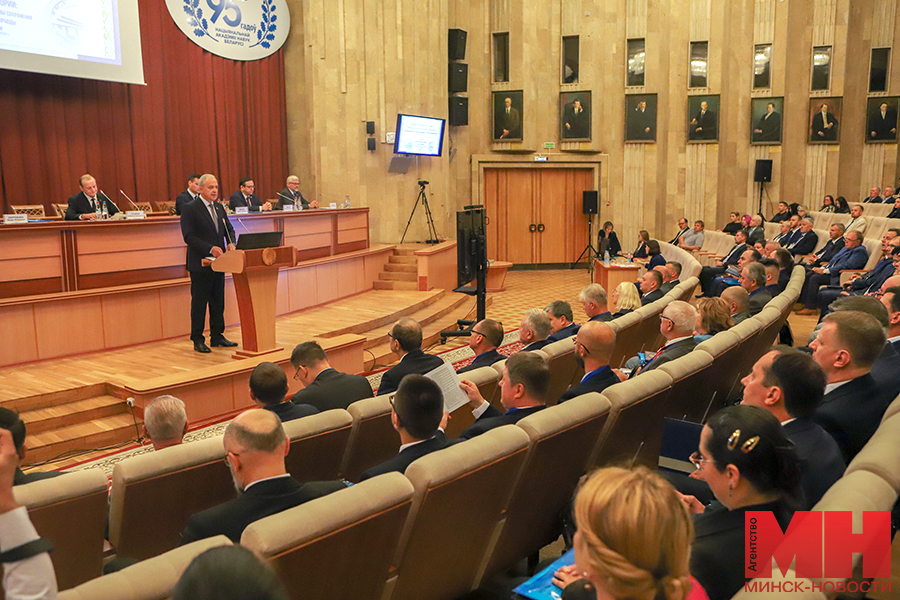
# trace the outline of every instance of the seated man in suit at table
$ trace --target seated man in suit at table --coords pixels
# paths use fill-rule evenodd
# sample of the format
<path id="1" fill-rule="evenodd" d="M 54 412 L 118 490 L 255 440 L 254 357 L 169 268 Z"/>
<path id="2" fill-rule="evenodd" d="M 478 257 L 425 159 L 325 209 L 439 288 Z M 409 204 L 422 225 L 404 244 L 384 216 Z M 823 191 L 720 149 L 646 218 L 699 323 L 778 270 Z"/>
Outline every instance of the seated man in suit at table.
<path id="1" fill-rule="evenodd" d="M 80 176 L 79 185 L 81 191 L 69 198 L 65 216 L 65 220 L 87 220 L 96 219 L 99 212 L 105 207 L 108 215 L 112 216 L 120 211 L 117 207 L 99 188 L 95 178 L 89 174 Z"/>
<path id="2" fill-rule="evenodd" d="M 540 309 L 534 308 L 528 310 L 520 325 L 519 332 L 519 340 L 523 345 L 522 351 L 532 351 L 541 349 L 548 343 L 547 338 L 551 332 L 551 324 L 550 319 L 546 312 Z"/>
<path id="3" fill-rule="evenodd" d="M 143 425 L 143 431 L 146 438 L 150 439 L 155 451 L 169 447 L 182 444 L 184 436 L 188 429 L 188 421 L 184 402 L 170 394 L 157 397 L 144 408 Z"/>
<path id="4" fill-rule="evenodd" d="M 300 181 L 298 176 L 294 175 L 289 175 L 286 181 L 286 188 L 279 193 L 278 204 L 278 209 L 283 209 L 285 205 L 299 203 L 300 209 L 305 210 L 311 208 L 318 208 L 319 204 L 315 200 L 310 202 L 305 199 L 300 191 Z"/>
<path id="5" fill-rule="evenodd" d="M 272 206 L 270 202 L 263 203 L 255 193 L 255 183 L 252 178 L 246 177 L 240 180 L 240 189 L 231 195 L 229 199 L 229 208 L 233 211 L 241 207 L 246 207 L 251 212 L 267 211 L 272 210 Z"/>
<path id="6" fill-rule="evenodd" d="M 184 205 L 199 198 L 199 182 L 200 174 L 196 173 L 192 173 L 188 177 L 186 190 L 181 192 L 175 199 L 175 214 L 180 216 Z"/>
<path id="7" fill-rule="evenodd" d="M 335 409 L 345 409 L 358 400 L 373 397 L 372 389 L 367 378 L 361 375 L 342 373 L 331 367 L 325 352 L 316 341 L 308 341 L 297 345 L 293 351 L 290 360 L 296 371 L 293 377 L 305 386 L 292 397 L 294 404 L 305 404 L 313 406 L 320 411 Z"/>
<path id="8" fill-rule="evenodd" d="M 448 447 L 451 443 L 447 441 L 440 427 L 445 415 L 443 396 L 438 383 L 417 373 L 404 376 L 393 399 L 391 417 L 393 427 L 399 434 L 401 443 L 400 450 L 396 456 L 362 473 L 360 481 L 389 472 L 403 472 L 412 462 L 432 452 Z"/>
<path id="9" fill-rule="evenodd" d="M 580 326 L 573 322 L 573 313 L 569 302 L 558 300 L 552 302 L 545 307 L 545 311 L 550 319 L 551 327 L 551 334 L 547 339 L 548 344 L 570 337 L 576 334 Z"/>
<path id="10" fill-rule="evenodd" d="M 11 433 L 16 452 L 18 456 L 18 465 L 21 465 L 25 459 L 27 448 L 25 444 L 26 434 L 26 427 L 24 422 L 20 417 L 18 413 L 7 408 L 0 407 L 0 429 L 8 430 Z M 34 472 L 26 474 L 21 470 L 20 466 L 16 466 L 13 481 L 14 486 L 21 485 L 44 479 L 55 477 L 63 474 L 63 472 Z"/>
<path id="11" fill-rule="evenodd" d="M 226 455 L 225 459 L 232 476 L 238 496 L 234 499 L 192 515 L 182 536 L 181 545 L 222 534 L 235 543 L 239 543 L 243 530 L 253 522 L 346 487 L 343 481 L 299 483 L 286 472 L 285 460 L 290 444 L 281 422 L 275 413 L 267 410 L 253 409 L 240 414 L 227 426 L 222 439 Z"/>
<path id="12" fill-rule="evenodd" d="M 261 362 L 253 369 L 249 381 L 250 397 L 258 407 L 272 412 L 278 416 L 282 422 L 285 422 L 318 413 L 318 409 L 308 404 L 296 404 L 287 398 L 288 390 L 287 376 L 281 367 L 271 362 Z"/>
<path id="13" fill-rule="evenodd" d="M 601 392 L 611 385 L 619 382 L 619 378 L 613 371 L 609 365 L 609 361 L 615 347 L 616 333 L 609 324 L 601 322 L 590 322 L 583 325 L 576 336 L 575 347 L 575 357 L 578 364 L 583 367 L 585 374 L 579 383 L 573 386 L 561 395 L 559 403 L 590 392 Z"/>
<path id="14" fill-rule="evenodd" d="M 608 298 L 606 290 L 599 284 L 593 283 L 582 289 L 579 295 L 579 300 L 582 304 L 585 313 L 590 321 L 610 321 L 614 318 L 608 307 Z"/>
<path id="15" fill-rule="evenodd" d="M 503 425 L 512 424 L 544 408 L 550 384 L 550 370 L 546 360 L 538 354 L 531 352 L 519 352 L 510 357 L 504 366 L 503 375 L 500 381 L 501 403 L 506 412 L 500 411 L 485 400 L 474 383 L 465 379 L 461 380 L 460 386 L 470 400 L 469 405 L 477 421 L 460 434 L 460 439 L 470 439 L 489 430 Z"/>
<path id="16" fill-rule="evenodd" d="M 497 348 L 502 344 L 504 336 L 502 324 L 492 319 L 485 319 L 473 325 L 469 343 L 469 347 L 476 353 L 474 361 L 457 372 L 461 374 L 483 367 L 491 365 L 507 357 L 498 352 Z"/>
<path id="17" fill-rule="evenodd" d="M 397 390 L 400 382 L 406 374 L 423 374 L 427 373 L 443 364 L 443 360 L 436 356 L 428 354 L 422 351 L 423 333 L 421 325 L 412 318 L 404 317 L 396 322 L 388 335 L 390 339 L 390 347 L 393 352 L 401 356 L 400 362 L 383 374 L 377 394 L 382 395 L 388 394 Z"/>

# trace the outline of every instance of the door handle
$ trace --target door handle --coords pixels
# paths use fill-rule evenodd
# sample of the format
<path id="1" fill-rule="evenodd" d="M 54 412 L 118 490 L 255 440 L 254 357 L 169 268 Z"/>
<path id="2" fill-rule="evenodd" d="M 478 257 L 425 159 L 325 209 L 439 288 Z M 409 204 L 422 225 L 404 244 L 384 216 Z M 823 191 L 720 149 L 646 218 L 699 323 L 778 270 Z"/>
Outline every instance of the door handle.
<path id="1" fill-rule="evenodd" d="M 536 225 L 532 223 L 529 227 L 529 231 L 533 233 L 537 230 L 537 226 Z"/>
<path id="2" fill-rule="evenodd" d="M 537 228 L 538 232 L 543 232 L 545 229 L 545 227 L 543 223 L 540 223 Z"/>

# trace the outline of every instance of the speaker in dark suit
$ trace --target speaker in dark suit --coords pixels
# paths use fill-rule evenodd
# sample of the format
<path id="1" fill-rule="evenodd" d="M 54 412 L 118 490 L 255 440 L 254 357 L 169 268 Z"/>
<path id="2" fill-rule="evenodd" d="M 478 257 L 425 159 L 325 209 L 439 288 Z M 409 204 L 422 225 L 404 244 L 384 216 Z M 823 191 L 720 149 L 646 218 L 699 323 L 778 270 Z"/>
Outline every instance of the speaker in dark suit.
<path id="1" fill-rule="evenodd" d="M 271 208 L 266 206 L 260 199 L 255 193 L 255 182 L 250 178 L 244 178 L 240 180 L 240 189 L 231 195 L 229 199 L 229 208 L 233 211 L 241 207 L 246 207 L 251 212 L 258 212 L 262 210 L 267 210 Z"/>
<path id="2" fill-rule="evenodd" d="M 203 333 L 208 305 L 211 345 L 237 346 L 224 338 L 224 273 L 214 272 L 210 266 L 204 266 L 202 262 L 205 257 L 221 255 L 225 249 L 233 249 L 234 231 L 226 216 L 225 210 L 218 201 L 218 183 L 213 175 L 205 175 L 200 178 L 200 199 L 182 206 L 181 227 L 187 250 L 186 266 L 191 279 L 191 338 L 197 352 L 209 352 Z"/>
<path id="3" fill-rule="evenodd" d="M 112 216 L 119 212 L 118 207 L 100 190 L 94 177 L 86 173 L 80 179 L 79 185 L 82 190 L 69 198 L 65 216 L 65 220 L 76 220 L 93 219 L 97 212 L 105 207 L 108 215 Z"/>

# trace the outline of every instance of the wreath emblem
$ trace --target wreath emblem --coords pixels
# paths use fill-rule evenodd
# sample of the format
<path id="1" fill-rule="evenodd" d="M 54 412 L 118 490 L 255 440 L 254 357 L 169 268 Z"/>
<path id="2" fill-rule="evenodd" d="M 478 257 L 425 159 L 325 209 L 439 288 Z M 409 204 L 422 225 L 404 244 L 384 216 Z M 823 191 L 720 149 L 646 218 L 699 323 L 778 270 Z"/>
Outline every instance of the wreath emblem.
<path id="1" fill-rule="evenodd" d="M 262 0 L 262 19 L 259 27 L 257 31 L 257 37 L 258 41 L 250 47 L 254 47 L 260 45 L 268 50 L 275 38 L 277 15 L 274 14 L 276 10 L 275 0 Z M 187 2 L 191 0 L 184 0 Z"/>
<path id="2" fill-rule="evenodd" d="M 193 29 L 194 35 L 200 38 L 205 36 L 215 41 L 219 41 L 209 33 L 207 19 L 203 17 L 203 10 L 199 6 L 200 0 L 184 0 L 183 10 L 188 16 L 188 23 Z"/>

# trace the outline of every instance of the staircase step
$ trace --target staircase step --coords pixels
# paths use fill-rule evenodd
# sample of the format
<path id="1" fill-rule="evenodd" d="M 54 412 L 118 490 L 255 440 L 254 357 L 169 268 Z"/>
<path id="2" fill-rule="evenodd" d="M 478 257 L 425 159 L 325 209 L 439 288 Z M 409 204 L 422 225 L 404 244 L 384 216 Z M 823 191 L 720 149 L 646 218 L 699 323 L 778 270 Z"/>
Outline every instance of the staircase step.
<path id="1" fill-rule="evenodd" d="M 379 280 L 396 281 L 406 281 L 417 282 L 417 273 L 399 272 L 389 272 L 383 271 L 379 273 Z"/>
<path id="2" fill-rule="evenodd" d="M 408 273 L 417 274 L 417 265 L 414 263 L 409 264 L 403 263 L 386 263 L 384 266 L 384 270 L 388 272 L 403 272 Z"/>
<path id="3" fill-rule="evenodd" d="M 53 429 L 72 425 L 82 422 L 127 413 L 128 407 L 125 401 L 120 398 L 108 395 L 91 398 L 25 412 L 20 415 L 26 426 L 28 433 L 35 434 Z"/>
<path id="4" fill-rule="evenodd" d="M 414 253 L 421 248 L 415 247 L 406 247 L 398 246 L 393 249 L 394 256 L 402 256 L 415 257 Z"/>
<path id="5" fill-rule="evenodd" d="M 0 406 L 22 413 L 42 408 L 51 407 L 70 402 L 87 399 L 108 393 L 106 383 L 98 383 L 80 387 L 67 389 L 3 401 Z"/>
<path id="6" fill-rule="evenodd" d="M 408 264 L 417 265 L 417 258 L 413 255 L 398 255 L 394 254 L 389 256 L 389 264 Z"/>
<path id="7" fill-rule="evenodd" d="M 471 299 L 467 295 L 451 293 L 418 311 L 409 315 L 424 327 L 454 311 L 464 304 L 471 303 Z M 389 344 L 388 334 L 393 326 L 393 320 L 383 326 L 371 329 L 365 332 L 367 339 L 363 348 L 370 348 L 376 346 Z"/>
<path id="8" fill-rule="evenodd" d="M 411 290 L 413 291 L 418 290 L 418 282 L 396 281 L 389 281 L 377 280 L 372 283 L 375 290 Z"/>
<path id="9" fill-rule="evenodd" d="M 54 458 L 66 452 L 82 450 L 98 449 L 136 439 L 137 433 L 133 419 L 130 413 L 96 419 L 27 436 L 26 443 L 28 448 L 27 459 L 29 463 L 43 462 Z"/>
<path id="10" fill-rule="evenodd" d="M 350 333 L 362 335 L 373 329 L 387 327 L 386 332 L 400 317 L 409 316 L 433 304 L 442 300 L 448 293 L 444 290 L 437 289 L 429 292 L 422 292 L 423 299 L 414 304 L 410 305 L 379 318 L 355 325 L 339 329 L 333 330 L 318 336 L 324 338 L 330 338 Z M 390 299 L 386 298 L 383 300 L 387 301 Z M 384 283 L 394 283 L 392 282 L 381 282 Z"/>

